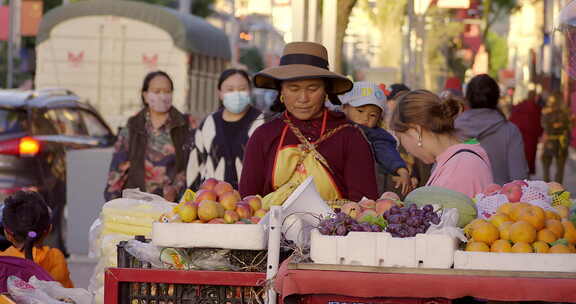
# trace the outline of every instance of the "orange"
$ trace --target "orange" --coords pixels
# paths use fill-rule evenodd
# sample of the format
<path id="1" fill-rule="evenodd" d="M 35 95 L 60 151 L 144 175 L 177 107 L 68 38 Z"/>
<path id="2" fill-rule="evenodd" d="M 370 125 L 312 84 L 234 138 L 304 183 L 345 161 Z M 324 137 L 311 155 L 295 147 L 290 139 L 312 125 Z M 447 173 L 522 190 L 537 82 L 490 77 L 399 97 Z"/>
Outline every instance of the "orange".
<path id="1" fill-rule="evenodd" d="M 576 228 L 573 223 L 569 220 L 563 218 L 561 222 L 564 228 L 564 236 L 563 238 L 570 244 L 576 244 Z"/>
<path id="2" fill-rule="evenodd" d="M 568 218 L 570 211 L 569 213 L 569 208 L 563 205 L 559 205 L 555 207 L 557 209 L 559 216 L 563 219 L 564 219 Z"/>
<path id="3" fill-rule="evenodd" d="M 545 227 L 550 230 L 555 234 L 557 238 L 560 238 L 564 236 L 564 228 L 560 220 L 556 219 L 547 219 L 545 222 Z"/>
<path id="4" fill-rule="evenodd" d="M 514 221 L 518 221 L 519 219 L 520 211 L 524 209 L 533 206 L 528 203 L 522 202 L 518 202 L 520 203 L 513 203 L 514 206 L 511 207 L 510 214 L 509 213 L 510 218 Z"/>
<path id="5" fill-rule="evenodd" d="M 537 241 L 532 244 L 532 245 L 534 252 L 539 253 L 548 253 L 549 249 L 549 245 L 545 242 L 541 241 Z"/>
<path id="6" fill-rule="evenodd" d="M 465 250 L 467 251 L 482 252 L 489 252 L 490 250 L 489 246 L 486 244 L 482 242 L 478 242 L 472 241 L 470 242 L 468 242 Z"/>
<path id="7" fill-rule="evenodd" d="M 537 234 L 536 231 L 532 225 L 523 221 L 519 221 L 515 223 L 510 227 L 510 237 L 511 241 L 515 243 L 522 242 L 529 243 L 533 243 L 536 239 Z"/>
<path id="8" fill-rule="evenodd" d="M 477 218 L 472 221 L 463 228 L 464 232 L 469 239 L 471 238 L 472 230 L 481 224 L 483 224 L 487 223 L 487 221 L 483 219 Z"/>
<path id="9" fill-rule="evenodd" d="M 537 232 L 537 240 L 539 241 L 543 241 L 550 244 L 556 241 L 558 238 L 555 233 L 550 230 L 546 228 L 545 228 Z"/>
<path id="10" fill-rule="evenodd" d="M 499 229 L 500 235 L 500 239 L 505 240 L 510 240 L 510 230 L 511 226 L 515 223 L 510 221 L 511 222 L 505 222 L 500 225 Z"/>
<path id="11" fill-rule="evenodd" d="M 530 206 L 525 208 L 519 209 L 517 219 L 519 221 L 524 221 L 530 223 L 537 231 L 545 227 L 545 221 L 546 217 L 543 209 L 537 206 Z"/>
<path id="12" fill-rule="evenodd" d="M 493 224 L 497 228 L 499 228 L 502 223 L 507 222 L 512 220 L 505 214 L 497 213 L 499 214 L 492 215 L 489 220 L 489 222 Z"/>
<path id="13" fill-rule="evenodd" d="M 497 213 L 503 214 L 510 215 L 511 212 L 513 207 L 515 206 L 515 203 L 512 203 L 508 202 L 503 204 L 497 209 Z"/>
<path id="14" fill-rule="evenodd" d="M 472 231 L 472 239 L 475 241 L 483 242 L 490 245 L 494 242 L 499 239 L 499 230 L 492 223 L 486 222 L 487 223 L 478 224 Z"/>
<path id="15" fill-rule="evenodd" d="M 545 212 L 547 220 L 548 219 L 554 219 L 559 220 L 561 219 L 560 215 L 556 212 L 550 210 L 546 210 Z"/>
<path id="16" fill-rule="evenodd" d="M 532 253 L 533 251 L 532 247 L 529 243 L 523 242 L 516 242 L 512 247 L 512 252 L 515 253 Z"/>
<path id="17" fill-rule="evenodd" d="M 492 245 L 490 249 L 491 252 L 510 252 L 512 251 L 512 247 L 510 242 L 509 241 L 500 239 L 501 240 L 496 240 Z"/>
<path id="18" fill-rule="evenodd" d="M 556 244 L 549 249 L 548 253 L 565 254 L 572 253 L 572 251 L 567 245 L 561 244 Z"/>

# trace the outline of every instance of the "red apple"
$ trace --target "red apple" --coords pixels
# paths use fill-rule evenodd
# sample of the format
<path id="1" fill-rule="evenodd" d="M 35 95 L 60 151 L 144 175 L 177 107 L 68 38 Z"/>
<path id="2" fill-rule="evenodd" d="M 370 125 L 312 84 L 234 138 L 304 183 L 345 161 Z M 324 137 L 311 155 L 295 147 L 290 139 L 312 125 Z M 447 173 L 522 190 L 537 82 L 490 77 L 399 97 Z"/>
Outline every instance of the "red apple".
<path id="1" fill-rule="evenodd" d="M 237 203 L 240 201 L 238 192 L 232 191 L 228 192 L 227 192 L 220 196 L 220 200 L 219 201 L 222 206 L 227 210 L 235 210 L 236 208 Z"/>
<path id="2" fill-rule="evenodd" d="M 201 220 L 195 220 L 190 223 L 205 223 L 205 221 Z"/>
<path id="3" fill-rule="evenodd" d="M 501 191 L 502 189 L 502 187 L 500 185 L 496 184 L 491 184 L 487 186 L 483 192 L 484 195 L 489 196 L 497 193 Z"/>
<path id="4" fill-rule="evenodd" d="M 223 220 L 225 219 L 220 218 L 216 218 L 211 220 L 207 223 L 210 224 L 225 224 L 227 223 Z"/>
<path id="5" fill-rule="evenodd" d="M 352 217 L 353 218 L 357 218 L 357 217 L 360 213 L 362 211 L 360 205 L 354 202 L 350 202 L 345 204 L 340 208 L 342 212 Z"/>
<path id="6" fill-rule="evenodd" d="M 226 210 L 224 216 L 224 221 L 228 224 L 232 224 L 240 220 L 240 218 L 238 214 L 234 211 L 230 210 Z"/>
<path id="7" fill-rule="evenodd" d="M 359 203 L 359 205 L 364 209 L 375 209 L 376 203 L 375 201 L 371 200 L 364 200 Z"/>
<path id="8" fill-rule="evenodd" d="M 252 209 L 254 211 L 258 210 L 262 208 L 262 202 L 260 197 L 255 195 L 251 195 L 253 196 L 248 196 L 244 198 L 244 201 L 248 203 Z"/>
<path id="9" fill-rule="evenodd" d="M 499 192 L 502 194 L 506 195 L 510 203 L 511 202 L 519 202 L 522 196 L 522 190 L 520 185 L 518 184 L 512 183 L 508 183 L 503 186 L 501 191 Z"/>
<path id="10" fill-rule="evenodd" d="M 254 224 L 258 224 L 260 220 L 260 218 L 255 216 L 253 216 L 248 219 Z"/>
<path id="11" fill-rule="evenodd" d="M 376 203 L 375 210 L 378 215 L 382 215 L 388 210 L 397 204 L 396 203 L 394 200 L 390 199 L 383 199 L 376 201 Z"/>
<path id="12" fill-rule="evenodd" d="M 235 222 L 235 224 L 246 224 L 246 223 L 242 221 L 239 221 Z"/>
<path id="13" fill-rule="evenodd" d="M 396 200 L 400 200 L 400 198 L 396 193 L 388 191 L 388 192 L 383 193 L 380 198 L 381 199 L 387 199 Z"/>
<path id="14" fill-rule="evenodd" d="M 265 216 L 267 212 L 266 210 L 261 209 L 254 211 L 254 216 L 261 218 Z"/>
<path id="15" fill-rule="evenodd" d="M 219 196 L 225 194 L 223 193 L 229 192 L 234 190 L 232 186 L 229 183 L 225 182 L 219 182 L 214 188 L 214 192 Z"/>
<path id="16" fill-rule="evenodd" d="M 241 219 L 246 219 L 251 217 L 252 215 L 252 211 L 250 206 L 246 204 L 237 204 L 236 212 L 237 212 Z"/>
<path id="17" fill-rule="evenodd" d="M 213 178 L 209 178 L 205 180 L 200 187 L 200 189 L 209 190 L 213 190 L 214 188 L 219 182 L 217 179 Z"/>
<path id="18" fill-rule="evenodd" d="M 210 190 L 199 190 L 196 195 L 195 202 L 200 202 L 205 200 L 216 201 L 217 201 L 218 197 L 217 195 L 214 191 Z"/>

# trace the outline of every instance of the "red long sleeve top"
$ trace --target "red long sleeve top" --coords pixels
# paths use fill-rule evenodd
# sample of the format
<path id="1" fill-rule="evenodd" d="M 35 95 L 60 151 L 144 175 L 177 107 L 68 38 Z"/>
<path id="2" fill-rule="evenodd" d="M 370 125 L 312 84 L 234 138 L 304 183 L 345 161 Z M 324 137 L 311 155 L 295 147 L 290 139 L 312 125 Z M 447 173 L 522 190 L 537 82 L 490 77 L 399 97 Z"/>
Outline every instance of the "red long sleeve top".
<path id="1" fill-rule="evenodd" d="M 341 130 L 320 144 L 317 148 L 318 152 L 324 156 L 333 171 L 333 178 L 344 198 L 357 201 L 365 197 L 375 200 L 378 196 L 375 172 L 375 162 L 370 145 L 358 128 L 354 127 L 349 127 Z M 263 125 L 256 130 L 249 140 L 246 148 L 239 188 L 242 197 L 258 194 L 264 196 L 274 191 L 272 184 L 272 175 L 274 163 L 282 131 L 286 125 L 283 120 L 283 115 Z M 309 141 L 316 141 L 321 135 L 322 117 L 306 121 L 298 120 L 290 115 L 290 119 Z M 349 123 L 344 114 L 329 111 L 325 133 L 343 124 Z M 289 130 L 284 141 L 283 146 L 300 144 L 297 137 Z"/>

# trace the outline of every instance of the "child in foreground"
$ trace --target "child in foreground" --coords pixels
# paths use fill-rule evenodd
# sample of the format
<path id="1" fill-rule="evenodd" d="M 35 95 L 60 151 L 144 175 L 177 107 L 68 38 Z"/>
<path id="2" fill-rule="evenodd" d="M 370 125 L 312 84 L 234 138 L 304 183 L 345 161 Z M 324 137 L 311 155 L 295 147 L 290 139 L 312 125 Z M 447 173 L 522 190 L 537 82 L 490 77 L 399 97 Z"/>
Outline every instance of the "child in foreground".
<path id="1" fill-rule="evenodd" d="M 29 259 L 33 261 L 44 269 L 57 281 L 67 288 L 73 288 L 73 284 L 71 280 L 65 257 L 59 249 L 46 246 L 42 246 L 43 241 L 52 228 L 51 223 L 51 213 L 50 209 L 39 193 L 19 191 L 5 199 L 2 220 L 6 239 L 11 242 L 13 246 L 2 252 L 0 252 L 0 256 L 11 256 Z"/>
<path id="2" fill-rule="evenodd" d="M 397 149 L 397 143 L 394 137 L 380 126 L 386 112 L 386 97 L 384 93 L 375 83 L 367 82 L 355 82 L 353 89 L 349 92 L 339 97 L 342 102 L 344 112 L 351 121 L 360 126 L 373 148 L 377 164 L 379 165 L 379 169 L 385 173 L 400 176 L 395 186 L 400 189 L 402 194 L 406 194 L 411 190 L 412 186 L 410 175 L 405 162 L 401 157 Z"/>

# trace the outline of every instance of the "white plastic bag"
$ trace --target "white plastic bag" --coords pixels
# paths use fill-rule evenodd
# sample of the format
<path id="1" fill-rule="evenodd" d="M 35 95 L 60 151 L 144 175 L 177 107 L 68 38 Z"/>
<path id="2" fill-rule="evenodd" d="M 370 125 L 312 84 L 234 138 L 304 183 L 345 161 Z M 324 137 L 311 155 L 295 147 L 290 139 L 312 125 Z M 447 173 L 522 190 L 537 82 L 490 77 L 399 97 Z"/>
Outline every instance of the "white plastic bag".
<path id="1" fill-rule="evenodd" d="M 459 220 L 459 214 L 457 208 L 447 208 L 443 210 L 440 223 L 437 225 L 431 225 L 425 234 L 439 234 L 448 235 L 459 239 L 464 243 L 467 239 L 461 229 L 456 226 Z"/>
<path id="2" fill-rule="evenodd" d="M 7 288 L 10 295 L 17 303 L 22 304 L 65 304 L 65 302 L 60 301 L 56 300 L 51 297 L 45 292 L 35 287 L 21 279 L 15 276 L 10 276 L 7 280 Z"/>
<path id="3" fill-rule="evenodd" d="M 99 258 L 100 256 L 100 249 L 101 245 L 100 243 L 101 239 L 102 225 L 102 221 L 98 217 L 93 223 L 90 228 L 89 233 L 89 252 L 88 256 L 91 258 Z"/>
<path id="4" fill-rule="evenodd" d="M 158 268 L 164 268 L 162 263 L 160 259 L 161 251 L 158 247 L 149 243 L 145 243 L 134 239 L 130 239 L 126 244 L 124 248 L 130 254 L 140 261 L 150 263 L 153 267 Z"/>
<path id="5" fill-rule="evenodd" d="M 147 202 L 154 201 L 161 201 L 168 202 L 162 197 L 158 195 L 144 192 L 140 191 L 140 189 L 136 188 L 132 189 L 124 189 L 122 192 L 122 198 L 126 198 L 138 200 L 149 201 Z"/>
<path id="6" fill-rule="evenodd" d="M 86 290 L 82 288 L 64 288 L 59 282 L 53 281 L 47 281 L 39 280 L 34 276 L 29 279 L 29 284 L 35 288 L 44 292 L 49 296 L 54 299 L 69 299 L 73 301 L 77 304 L 90 304 L 92 301 L 92 295 Z"/>

